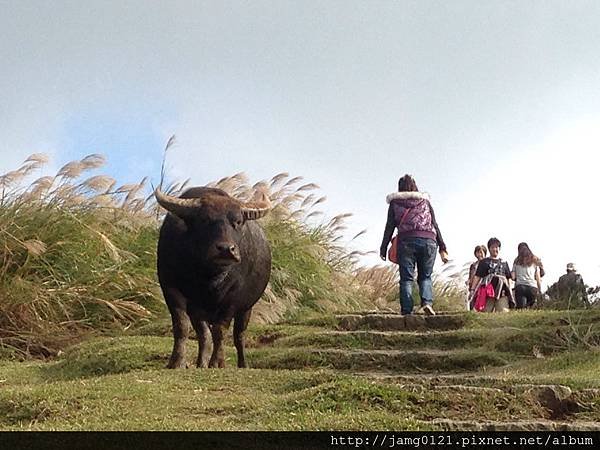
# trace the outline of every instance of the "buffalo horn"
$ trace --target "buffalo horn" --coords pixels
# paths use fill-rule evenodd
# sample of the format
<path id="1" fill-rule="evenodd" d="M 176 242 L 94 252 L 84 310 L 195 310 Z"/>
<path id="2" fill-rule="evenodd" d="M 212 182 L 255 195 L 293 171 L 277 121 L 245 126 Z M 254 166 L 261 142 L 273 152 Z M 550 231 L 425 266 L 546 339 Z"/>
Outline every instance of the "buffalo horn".
<path id="1" fill-rule="evenodd" d="M 202 200 L 198 198 L 192 198 L 184 199 L 168 195 L 164 193 L 158 188 L 157 188 L 154 193 L 156 199 L 159 204 L 168 211 L 179 217 L 183 217 L 189 214 L 190 210 L 202 206 Z"/>
<path id="2" fill-rule="evenodd" d="M 255 220 L 264 217 L 268 212 L 271 208 L 271 203 L 269 197 L 263 192 L 257 191 L 251 201 L 241 204 L 243 216 L 244 216 L 245 220 Z"/>

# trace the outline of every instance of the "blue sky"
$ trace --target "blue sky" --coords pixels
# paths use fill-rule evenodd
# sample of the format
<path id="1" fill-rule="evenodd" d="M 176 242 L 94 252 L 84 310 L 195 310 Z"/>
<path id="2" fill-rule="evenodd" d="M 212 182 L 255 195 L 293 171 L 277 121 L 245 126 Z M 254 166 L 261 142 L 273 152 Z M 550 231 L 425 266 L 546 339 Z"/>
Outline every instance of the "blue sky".
<path id="1" fill-rule="evenodd" d="M 567 262 L 575 261 L 588 282 L 600 284 L 599 245 L 594 237 L 600 216 L 593 204 L 600 139 L 600 3 L 593 1 L 339 1 L 96 1 L 0 1 L 0 57 L 4 64 L 0 76 L 0 156 L 0 169 L 10 170 L 31 153 L 42 151 L 51 155 L 56 168 L 68 160 L 99 152 L 109 157 L 106 172 L 124 182 L 133 182 L 148 174 L 157 180 L 164 142 L 175 133 L 179 142 L 169 157 L 169 176 L 202 184 L 243 170 L 255 181 L 286 171 L 321 185 L 328 213 L 353 212 L 348 235 L 367 227 L 368 231 L 355 245 L 362 250 L 378 250 L 386 214 L 385 195 L 394 190 L 399 176 L 413 173 L 421 189 L 431 194 L 440 226 L 456 266 L 470 261 L 473 247 L 496 235 L 502 240 L 504 257 L 513 260 L 518 242 L 525 240 L 544 259 L 550 282 L 562 273 Z M 378 263 L 376 256 L 364 262 Z"/>
<path id="2" fill-rule="evenodd" d="M 65 120 L 61 135 L 60 160 L 65 161 L 80 159 L 83 153 L 101 153 L 107 158 L 107 163 L 99 172 L 108 173 L 121 182 L 131 182 L 138 181 L 147 176 L 157 179 L 159 176 L 165 139 L 157 125 L 175 116 L 177 112 L 160 109 L 155 110 L 130 108 L 116 111 L 110 109 L 102 110 L 94 110 L 88 109 L 76 111 Z"/>

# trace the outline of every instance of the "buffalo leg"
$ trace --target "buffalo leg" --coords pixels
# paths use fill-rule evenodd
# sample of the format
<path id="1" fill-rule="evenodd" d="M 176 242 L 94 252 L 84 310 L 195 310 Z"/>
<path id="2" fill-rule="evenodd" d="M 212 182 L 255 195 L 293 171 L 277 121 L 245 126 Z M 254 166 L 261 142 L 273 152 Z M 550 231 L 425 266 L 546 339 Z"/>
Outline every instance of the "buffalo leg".
<path id="1" fill-rule="evenodd" d="M 178 290 L 170 288 L 163 289 L 163 293 L 169 310 L 171 315 L 172 321 L 174 340 L 174 344 L 171 356 L 167 366 L 170 369 L 186 367 L 185 352 L 186 344 L 189 333 L 189 319 L 185 309 L 186 299 Z"/>
<path id="2" fill-rule="evenodd" d="M 197 335 L 198 341 L 198 354 L 196 364 L 196 366 L 200 368 L 204 368 L 208 367 L 208 339 L 210 332 L 210 330 L 206 321 L 201 321 L 197 314 L 192 314 L 191 317 L 192 324 Z"/>
<path id="3" fill-rule="evenodd" d="M 240 314 L 235 316 L 234 323 L 234 328 L 233 332 L 234 342 L 237 352 L 237 362 L 239 368 L 246 368 L 247 366 L 245 360 L 244 350 L 245 342 L 245 331 L 247 327 L 251 313 L 251 309 Z"/>
<path id="4" fill-rule="evenodd" d="M 213 341 L 213 349 L 209 364 L 209 367 L 213 368 L 215 367 L 224 368 L 223 332 L 227 329 L 229 324 L 217 323 L 211 326 L 211 330 Z"/>

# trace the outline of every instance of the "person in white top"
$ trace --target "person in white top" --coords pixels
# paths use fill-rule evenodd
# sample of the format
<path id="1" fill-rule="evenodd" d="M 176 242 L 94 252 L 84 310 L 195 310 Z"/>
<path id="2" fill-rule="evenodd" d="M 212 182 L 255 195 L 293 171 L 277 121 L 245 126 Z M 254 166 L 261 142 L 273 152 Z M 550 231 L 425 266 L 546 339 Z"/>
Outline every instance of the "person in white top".
<path id="1" fill-rule="evenodd" d="M 538 257 L 533 254 L 527 243 L 523 242 L 518 245 L 518 255 L 514 262 L 511 274 L 512 278 L 515 282 L 515 292 L 516 308 L 520 309 L 532 307 L 535 303 L 537 297 L 541 290 L 541 278 L 540 273 L 541 263 Z"/>

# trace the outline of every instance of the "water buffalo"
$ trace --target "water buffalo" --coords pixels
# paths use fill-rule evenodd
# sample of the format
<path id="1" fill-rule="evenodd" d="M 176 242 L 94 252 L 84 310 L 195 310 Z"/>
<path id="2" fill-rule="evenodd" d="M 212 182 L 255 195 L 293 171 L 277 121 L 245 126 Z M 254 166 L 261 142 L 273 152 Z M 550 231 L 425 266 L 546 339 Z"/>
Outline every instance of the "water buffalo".
<path id="1" fill-rule="evenodd" d="M 185 367 L 185 349 L 189 328 L 188 317 L 197 334 L 199 345 L 197 367 L 224 367 L 223 335 L 234 318 L 234 341 L 237 352 L 238 367 L 246 367 L 244 352 L 244 336 L 253 306 L 264 292 L 269 280 L 271 268 L 271 251 L 263 230 L 255 220 L 265 215 L 271 207 L 267 195 L 258 193 L 251 202 L 241 202 L 220 189 L 205 187 L 195 187 L 187 190 L 179 197 L 170 196 L 156 189 L 155 196 L 159 204 L 168 211 L 160 230 L 157 253 L 157 265 L 159 282 L 172 319 L 174 342 L 173 350 L 167 368 Z M 208 365 L 208 333 L 212 334 L 213 350 Z"/>

